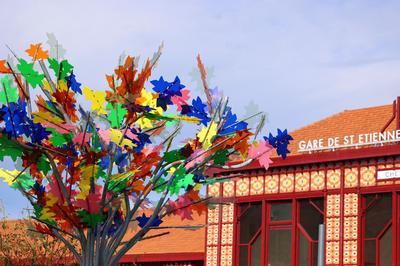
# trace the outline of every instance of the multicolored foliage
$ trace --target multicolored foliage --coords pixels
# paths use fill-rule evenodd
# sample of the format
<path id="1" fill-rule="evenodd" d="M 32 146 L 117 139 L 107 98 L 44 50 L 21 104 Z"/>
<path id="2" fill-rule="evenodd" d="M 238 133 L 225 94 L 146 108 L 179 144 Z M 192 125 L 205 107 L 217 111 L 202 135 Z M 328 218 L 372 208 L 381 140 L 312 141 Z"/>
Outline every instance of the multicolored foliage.
<path id="1" fill-rule="evenodd" d="M 64 233 L 73 234 L 90 229 L 108 238 L 120 233 L 125 224 L 135 220 L 143 230 L 149 230 L 153 227 L 160 226 L 165 215 L 178 214 L 184 219 L 191 219 L 192 212 L 202 213 L 206 208 L 200 190 L 211 181 L 206 170 L 212 167 L 220 167 L 228 169 L 238 164 L 231 160 L 240 156 L 240 161 L 249 162 L 259 160 L 262 166 L 267 168 L 271 162 L 270 157 L 274 147 L 283 158 L 288 151 L 286 146 L 291 138 L 286 131 L 278 131 L 278 136 L 270 136 L 259 142 L 243 120 L 239 120 L 230 107 L 227 98 L 221 98 L 221 94 L 210 91 L 205 81 L 206 72 L 199 56 L 198 63 L 203 81 L 206 101 L 198 96 L 190 99 L 191 92 L 178 77 L 171 79 L 150 79 L 152 71 L 161 53 L 161 49 L 139 69 L 134 58 L 129 56 L 110 74 L 106 76 L 108 88 L 104 90 L 95 90 L 81 84 L 79 77 L 75 75 L 74 68 L 68 60 L 49 57 L 49 53 L 39 44 L 33 44 L 26 51 L 30 59 L 17 58 L 18 63 L 15 69 L 5 61 L 0 61 L 1 82 L 0 93 L 0 161 L 8 157 L 15 161 L 22 160 L 22 169 L 12 171 L 1 169 L 0 176 L 8 185 L 21 191 L 30 201 L 33 206 L 35 219 L 45 224 L 36 228 L 45 234 Z M 182 144 L 177 144 L 176 139 L 183 124 L 188 124 L 196 128 L 197 133 Z M 153 206 L 155 214 L 148 217 L 140 211 L 151 193 L 159 202 Z M 161 137 L 168 127 L 171 135 Z"/>

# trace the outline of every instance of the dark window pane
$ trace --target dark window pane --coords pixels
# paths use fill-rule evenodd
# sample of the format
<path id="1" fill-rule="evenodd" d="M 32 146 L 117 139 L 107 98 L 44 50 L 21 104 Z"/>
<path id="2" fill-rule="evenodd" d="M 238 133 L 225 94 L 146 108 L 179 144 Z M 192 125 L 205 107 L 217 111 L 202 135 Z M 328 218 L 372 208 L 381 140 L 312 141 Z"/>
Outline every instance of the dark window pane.
<path id="1" fill-rule="evenodd" d="M 324 211 L 324 199 L 322 198 L 317 198 L 315 199 L 311 199 L 312 202 L 322 211 Z"/>
<path id="2" fill-rule="evenodd" d="M 308 257 L 309 249 L 309 243 L 306 238 L 302 233 L 300 233 L 299 238 L 299 245 L 298 243 L 299 251 L 299 258 L 298 265 L 301 266 L 308 266 L 309 264 L 309 255 Z"/>
<path id="3" fill-rule="evenodd" d="M 271 206 L 271 221 L 275 221 L 290 220 L 292 219 L 292 203 L 290 202 L 286 202 L 288 203 L 272 203 Z"/>
<path id="4" fill-rule="evenodd" d="M 312 244 L 313 250 L 312 257 L 313 255 L 313 264 L 311 265 L 316 266 L 318 265 L 318 242 Z"/>
<path id="5" fill-rule="evenodd" d="M 268 255 L 268 266 L 289 266 L 291 262 L 291 229 L 285 229 L 281 230 L 269 230 Z"/>
<path id="6" fill-rule="evenodd" d="M 251 246 L 251 255 L 252 259 L 251 262 L 252 266 L 261 266 L 261 234 L 259 234 L 254 242 Z"/>
<path id="7" fill-rule="evenodd" d="M 262 220 L 261 217 L 262 216 L 261 203 L 252 203 L 248 209 L 245 209 L 243 214 L 241 215 L 240 220 L 240 243 L 243 244 L 248 244 L 250 241 L 255 235 L 259 229 L 260 229 Z"/>
<path id="8" fill-rule="evenodd" d="M 379 244 L 380 254 L 380 265 L 383 266 L 388 265 L 392 265 L 392 227 L 390 227 L 384 234 L 380 240 Z"/>
<path id="9" fill-rule="evenodd" d="M 371 240 L 367 241 L 364 241 L 364 256 L 365 266 L 375 266 L 376 264 L 376 249 L 375 240 Z"/>
<path id="10" fill-rule="evenodd" d="M 391 194 L 381 194 L 377 200 L 366 210 L 365 221 L 365 238 L 377 237 L 379 233 L 383 230 L 384 227 L 389 221 L 392 217 L 392 201 Z"/>
<path id="11" fill-rule="evenodd" d="M 248 266 L 248 247 L 246 246 L 240 246 L 239 251 L 240 255 L 239 253 L 239 265 L 242 266 Z"/>
<path id="12" fill-rule="evenodd" d="M 319 224 L 323 224 L 324 220 L 324 218 L 322 214 L 312 205 L 308 199 L 304 200 L 300 200 L 300 223 L 307 233 L 313 240 L 317 241 L 318 239 Z"/>

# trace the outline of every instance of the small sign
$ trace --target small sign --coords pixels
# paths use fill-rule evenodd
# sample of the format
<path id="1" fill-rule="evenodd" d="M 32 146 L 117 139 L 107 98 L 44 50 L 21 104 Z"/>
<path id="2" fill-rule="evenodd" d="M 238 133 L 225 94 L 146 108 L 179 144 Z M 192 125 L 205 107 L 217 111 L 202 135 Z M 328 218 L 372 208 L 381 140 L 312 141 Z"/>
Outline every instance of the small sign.
<path id="1" fill-rule="evenodd" d="M 395 169 L 393 170 L 381 170 L 377 171 L 377 179 L 380 180 L 391 179 L 396 178 L 400 178 L 400 169 Z"/>

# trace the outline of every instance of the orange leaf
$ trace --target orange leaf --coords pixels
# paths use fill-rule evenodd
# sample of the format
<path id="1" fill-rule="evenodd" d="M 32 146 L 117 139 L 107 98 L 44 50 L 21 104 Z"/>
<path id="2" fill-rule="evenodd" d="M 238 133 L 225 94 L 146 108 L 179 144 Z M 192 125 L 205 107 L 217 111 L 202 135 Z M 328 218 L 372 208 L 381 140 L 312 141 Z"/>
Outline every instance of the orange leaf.
<path id="1" fill-rule="evenodd" d="M 0 60 L 0 73 L 5 73 L 3 74 L 11 73 L 11 71 L 6 65 L 6 60 Z"/>
<path id="2" fill-rule="evenodd" d="M 41 48 L 41 43 L 37 43 L 39 44 L 30 44 L 30 48 L 26 50 L 27 53 L 34 61 L 39 60 L 44 60 L 48 58 L 49 57 L 47 49 L 46 51 Z"/>

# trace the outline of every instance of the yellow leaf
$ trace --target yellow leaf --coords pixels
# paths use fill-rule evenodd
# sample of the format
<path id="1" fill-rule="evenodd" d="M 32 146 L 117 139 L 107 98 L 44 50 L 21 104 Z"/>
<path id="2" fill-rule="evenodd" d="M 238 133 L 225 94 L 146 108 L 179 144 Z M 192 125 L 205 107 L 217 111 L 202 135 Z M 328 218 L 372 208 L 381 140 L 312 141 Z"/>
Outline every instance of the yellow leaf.
<path id="1" fill-rule="evenodd" d="M 145 117 L 143 117 L 139 118 L 136 122 L 139 126 L 140 128 L 144 129 L 148 128 L 152 128 L 153 126 L 153 124 L 151 120 Z"/>
<path id="2" fill-rule="evenodd" d="M 88 165 L 81 169 L 81 177 L 80 181 L 79 186 L 80 191 L 76 198 L 79 199 L 87 199 L 85 198 L 89 195 L 90 189 L 90 183 L 92 176 L 96 177 L 95 176 L 98 170 L 98 166 L 96 165 Z"/>
<path id="3" fill-rule="evenodd" d="M 10 170 L 0 169 L 0 178 L 2 178 L 4 182 L 8 184 L 10 186 L 14 184 L 16 182 L 14 181 L 13 183 L 13 181 L 17 175 L 18 175 L 20 171 L 16 170 Z"/>
<path id="4" fill-rule="evenodd" d="M 59 80 L 58 83 L 58 90 L 63 91 L 68 91 L 68 89 L 67 82 L 64 80 Z"/>
<path id="5" fill-rule="evenodd" d="M 213 137 L 217 134 L 217 123 L 216 123 L 213 121 L 210 125 L 209 127 L 203 127 L 199 133 L 197 135 L 199 139 L 200 142 L 203 143 L 203 148 L 206 150 L 210 147 L 212 146 L 212 141 Z"/>
<path id="6" fill-rule="evenodd" d="M 111 127 L 110 132 L 111 130 L 110 139 L 110 140 L 116 144 L 121 147 L 127 146 L 131 148 L 135 147 L 136 145 L 130 140 L 126 138 L 123 138 L 123 135 L 121 131 L 116 129 L 112 129 Z"/>
<path id="7" fill-rule="evenodd" d="M 48 122 L 57 125 L 59 125 L 65 122 L 60 118 L 54 115 L 49 112 L 39 112 L 41 111 L 33 113 L 33 122 L 38 123 Z"/>
<path id="8" fill-rule="evenodd" d="M 123 180 L 123 179 L 132 177 L 133 176 L 137 173 L 141 171 L 136 169 L 134 170 L 133 170 L 123 173 L 115 174 L 111 176 L 111 179 L 117 181 Z"/>
<path id="9" fill-rule="evenodd" d="M 97 90 L 95 91 L 91 90 L 89 87 L 85 86 L 82 91 L 85 98 L 86 99 L 90 101 L 91 101 L 92 105 L 91 109 L 95 111 L 100 115 L 101 114 L 107 114 L 106 109 L 105 102 L 106 104 L 105 93 L 106 92 Z"/>
<path id="10" fill-rule="evenodd" d="M 147 91 L 147 90 L 143 88 L 141 91 L 141 96 L 136 99 L 136 103 L 143 106 L 157 107 L 156 104 L 156 99 L 155 94 L 152 93 Z"/>

